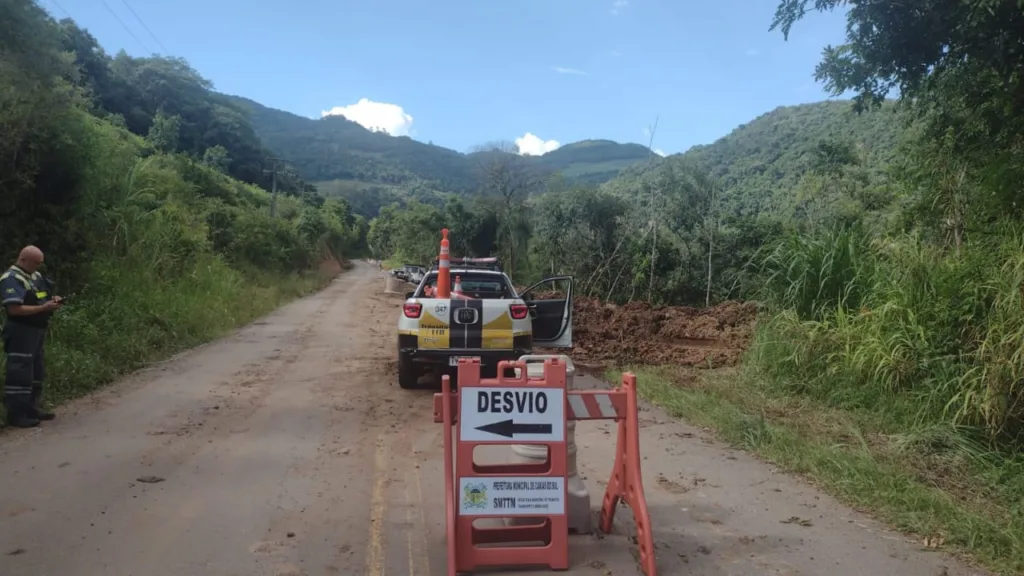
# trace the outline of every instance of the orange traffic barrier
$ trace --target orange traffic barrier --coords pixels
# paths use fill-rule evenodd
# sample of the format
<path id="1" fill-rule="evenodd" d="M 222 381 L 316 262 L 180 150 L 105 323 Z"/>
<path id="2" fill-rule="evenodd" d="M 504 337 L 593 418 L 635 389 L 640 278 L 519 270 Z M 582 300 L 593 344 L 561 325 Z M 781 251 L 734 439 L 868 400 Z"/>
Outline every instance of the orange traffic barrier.
<path id="1" fill-rule="evenodd" d="M 438 272 L 436 288 L 436 297 L 442 299 L 446 299 L 450 298 L 450 271 L 448 229 L 446 228 L 442 230 L 442 239 L 440 245 L 440 251 L 438 263 Z"/>
<path id="2" fill-rule="evenodd" d="M 543 379 L 528 379 L 525 362 L 499 362 L 497 379 L 480 379 L 480 360 L 463 359 L 458 363 L 459 390 L 453 393 L 448 375 L 442 378 L 442 391 L 434 397 L 434 421 L 445 424 L 446 430 L 458 423 L 454 441 L 450 432 L 444 435 L 446 510 L 448 530 L 448 576 L 486 566 L 519 567 L 545 565 L 555 570 L 568 569 L 568 527 L 566 511 L 567 461 L 566 420 L 615 419 L 618 423 L 616 457 L 602 504 L 599 526 L 603 532 L 610 532 L 618 503 L 625 502 L 634 515 L 639 564 L 645 576 L 656 576 L 653 535 L 641 477 L 636 379 L 632 373 L 623 374 L 621 385 L 612 391 L 566 391 L 566 365 L 555 357 L 545 361 Z M 474 448 L 482 444 L 538 444 L 548 448 L 548 461 L 540 464 L 503 464 L 486 466 L 473 463 Z M 542 521 L 536 524 L 489 528 L 474 527 L 474 521 L 482 518 L 503 518 L 521 516 Z M 539 546 L 494 547 L 490 545 L 516 542 L 546 542 Z M 517 368 L 515 378 L 506 378 L 507 368 Z"/>

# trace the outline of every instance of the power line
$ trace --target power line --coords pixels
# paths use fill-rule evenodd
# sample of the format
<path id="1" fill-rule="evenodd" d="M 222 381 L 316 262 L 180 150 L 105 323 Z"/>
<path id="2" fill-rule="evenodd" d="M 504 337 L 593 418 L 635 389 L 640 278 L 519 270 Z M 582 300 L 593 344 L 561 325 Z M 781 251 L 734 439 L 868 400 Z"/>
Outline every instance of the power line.
<path id="1" fill-rule="evenodd" d="M 53 4 L 65 14 L 68 18 L 72 18 L 70 14 L 62 5 L 57 2 L 57 0 L 50 0 Z"/>
<path id="2" fill-rule="evenodd" d="M 146 52 L 151 54 L 152 52 L 130 29 L 118 15 L 113 10 L 105 0 L 100 0 L 106 8 L 117 20 L 122 26 L 128 34 L 140 44 Z"/>
<path id="3" fill-rule="evenodd" d="M 156 42 L 160 47 L 163 51 L 165 56 L 169 55 L 169 52 L 159 39 L 155 35 L 148 27 L 141 18 L 128 3 L 127 0 L 122 0 L 122 2 L 128 9 L 139 23 Z"/>

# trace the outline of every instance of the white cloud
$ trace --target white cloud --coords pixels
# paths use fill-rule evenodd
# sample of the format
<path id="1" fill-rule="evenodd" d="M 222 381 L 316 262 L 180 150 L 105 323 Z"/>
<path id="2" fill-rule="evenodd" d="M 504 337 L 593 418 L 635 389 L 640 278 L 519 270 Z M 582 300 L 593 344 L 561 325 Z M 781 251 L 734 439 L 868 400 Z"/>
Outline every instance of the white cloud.
<path id="1" fill-rule="evenodd" d="M 560 144 L 557 140 L 544 140 L 528 132 L 523 136 L 514 140 L 520 155 L 541 155 L 559 148 Z"/>
<path id="2" fill-rule="evenodd" d="M 654 149 L 653 152 L 658 155 L 662 157 L 665 157 L 667 154 L 663 151 L 660 149 Z"/>
<path id="3" fill-rule="evenodd" d="M 610 11 L 612 15 L 618 15 L 622 9 L 626 8 L 630 4 L 629 0 L 614 0 L 612 3 L 612 7 Z"/>
<path id="4" fill-rule="evenodd" d="M 357 123 L 370 130 L 384 132 L 393 136 L 409 135 L 414 119 L 400 106 L 395 104 L 373 101 L 363 97 L 357 103 L 344 106 L 336 106 L 322 113 L 322 117 L 338 115 Z"/>
<path id="5" fill-rule="evenodd" d="M 588 72 L 581 70 L 572 68 L 568 68 L 564 67 L 555 66 L 551 69 L 558 73 L 563 74 L 579 75 L 586 76 Z"/>
<path id="6" fill-rule="evenodd" d="M 751 48 L 746 50 L 745 54 L 749 57 L 754 57 L 760 54 L 759 49 L 755 48 Z"/>

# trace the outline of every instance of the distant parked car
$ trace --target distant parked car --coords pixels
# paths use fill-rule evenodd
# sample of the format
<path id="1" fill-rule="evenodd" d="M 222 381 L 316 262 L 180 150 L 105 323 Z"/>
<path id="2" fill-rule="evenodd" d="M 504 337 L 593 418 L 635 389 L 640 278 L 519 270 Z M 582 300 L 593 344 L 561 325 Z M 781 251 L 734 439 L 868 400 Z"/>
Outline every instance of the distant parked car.
<path id="1" fill-rule="evenodd" d="M 405 264 L 395 270 L 395 277 L 406 282 L 411 282 L 412 271 L 417 267 L 414 265 Z"/>
<path id="2" fill-rule="evenodd" d="M 425 267 L 421 266 L 411 266 L 410 269 L 409 278 L 409 282 L 413 283 L 418 285 L 422 280 L 426 272 Z"/>

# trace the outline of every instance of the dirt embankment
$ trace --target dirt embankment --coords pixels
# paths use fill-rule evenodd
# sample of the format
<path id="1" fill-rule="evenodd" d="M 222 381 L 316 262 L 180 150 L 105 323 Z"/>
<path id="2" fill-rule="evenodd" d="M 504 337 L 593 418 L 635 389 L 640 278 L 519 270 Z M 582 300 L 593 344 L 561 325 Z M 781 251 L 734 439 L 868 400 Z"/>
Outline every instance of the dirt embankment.
<path id="1" fill-rule="evenodd" d="M 573 358 L 584 363 L 606 364 L 669 364 L 700 367 L 719 367 L 736 364 L 746 349 L 752 337 L 757 313 L 757 303 L 726 302 L 709 308 L 672 307 L 652 308 L 649 304 L 636 302 L 621 306 L 590 298 L 575 297 L 574 306 L 573 336 L 574 340 Z"/>

